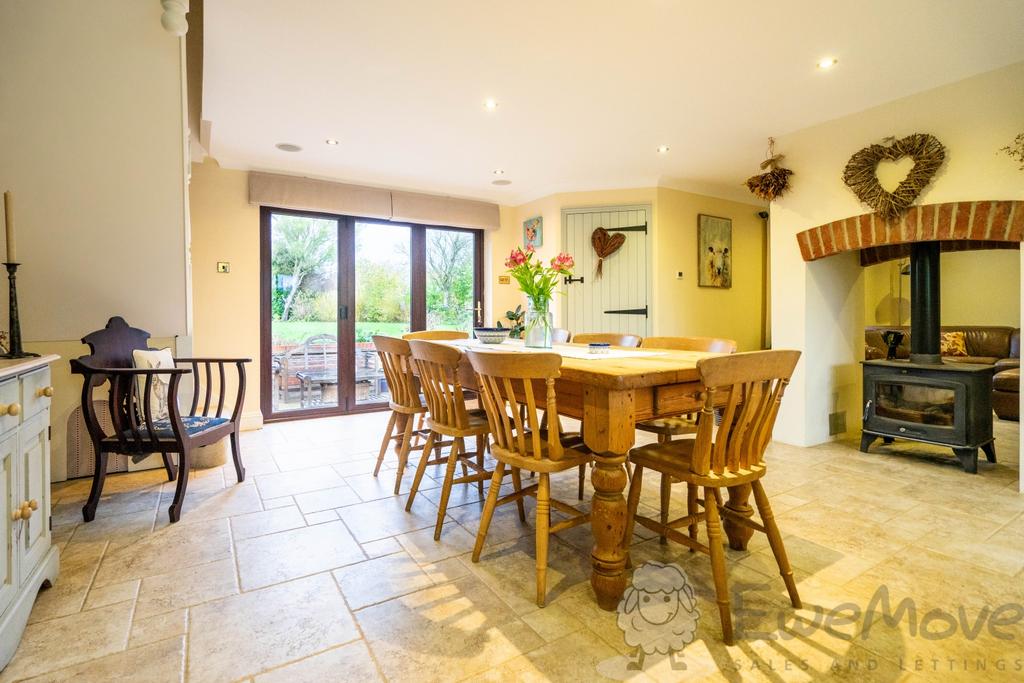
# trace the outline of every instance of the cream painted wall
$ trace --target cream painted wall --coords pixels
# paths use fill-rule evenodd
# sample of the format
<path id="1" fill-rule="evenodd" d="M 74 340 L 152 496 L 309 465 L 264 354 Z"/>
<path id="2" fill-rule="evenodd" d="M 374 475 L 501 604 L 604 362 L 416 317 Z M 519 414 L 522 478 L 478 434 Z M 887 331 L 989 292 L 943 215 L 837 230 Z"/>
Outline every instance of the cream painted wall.
<path id="1" fill-rule="evenodd" d="M 653 290 L 652 295 L 653 333 L 660 335 L 720 336 L 736 339 L 744 351 L 761 348 L 764 237 L 763 222 L 755 215 L 763 206 L 741 203 L 665 188 L 639 188 L 620 190 L 580 192 L 554 194 L 516 207 L 502 207 L 500 231 L 488 235 L 488 286 L 493 293 L 490 323 L 525 300 L 514 284 L 498 285 L 498 276 L 504 273 L 504 259 L 513 248 L 522 244 L 522 221 L 540 214 L 544 219 L 544 243 L 539 252 L 544 259 L 554 256 L 561 246 L 562 209 L 645 204 L 652 206 L 651 237 Z M 734 283 L 730 290 L 697 287 L 697 217 L 700 212 L 733 219 Z M 683 280 L 676 280 L 677 270 L 684 270 Z M 556 305 L 556 322 L 560 311 Z"/>
<path id="2" fill-rule="evenodd" d="M 193 348 L 196 356 L 247 357 L 254 361 L 247 365 L 247 381 L 242 429 L 258 428 L 262 423 L 260 408 L 260 344 L 259 275 L 260 269 L 259 208 L 248 203 L 248 172 L 221 169 L 215 160 L 208 158 L 202 163 L 193 164 L 190 188 L 192 280 L 193 294 Z M 215 270 L 218 261 L 230 262 L 230 273 L 222 274 Z"/>
<path id="3" fill-rule="evenodd" d="M 100 3 L 70 3 L 57 0 L 11 0 L 0 5 L 0 189 L 13 191 L 17 242 L 19 310 L 26 350 L 62 356 L 51 368 L 55 393 L 51 407 L 53 480 L 65 478 L 67 419 L 80 400 L 81 381 L 71 376 L 68 359 L 88 352 L 79 338 L 104 325 L 110 316 L 119 315 L 154 334 L 153 345 L 170 346 L 187 331 L 186 301 L 185 194 L 181 41 L 161 28 L 159 3 L 134 0 L 110 0 Z M 7 329 L 7 304 L 0 306 L 0 328 Z"/>
<path id="4" fill-rule="evenodd" d="M 836 409 L 845 411 L 851 432 L 858 429 L 861 395 L 859 361 L 862 357 L 862 330 L 865 320 L 865 275 L 852 254 L 805 264 L 794 240 L 797 232 L 828 222 L 863 213 L 865 209 L 841 181 L 842 168 L 855 151 L 884 137 L 919 132 L 933 133 L 947 148 L 947 161 L 932 183 L 920 196 L 917 203 L 995 199 L 1024 199 L 1024 176 L 1012 159 L 996 152 L 1019 134 L 1024 116 L 1024 62 L 1002 69 L 922 93 L 778 138 L 776 146 L 794 172 L 792 191 L 772 204 L 772 334 L 775 348 L 798 348 L 805 352 L 783 404 L 776 430 L 777 439 L 799 445 L 810 445 L 828 441 L 828 413 Z M 830 77 L 841 78 L 839 70 Z"/>
<path id="5" fill-rule="evenodd" d="M 941 257 L 941 324 L 946 325 L 994 325 L 1020 327 L 1021 301 L 1018 291 L 1021 255 L 1015 250 L 985 250 L 979 251 L 943 253 Z M 902 317 L 899 316 L 900 280 L 898 263 L 894 261 L 874 265 L 864 269 L 865 287 L 865 317 L 868 324 L 909 324 L 909 276 L 903 276 Z"/>
<path id="6" fill-rule="evenodd" d="M 19 299 L 23 338 L 31 341 L 76 340 L 116 314 L 158 336 L 186 335 L 185 183 L 182 93 L 181 40 L 160 27 L 161 7 L 157 1 L 109 0 L 99 3 L 14 0 L 0 3 L 0 151 L 0 188 L 13 191 L 19 269 Z"/>

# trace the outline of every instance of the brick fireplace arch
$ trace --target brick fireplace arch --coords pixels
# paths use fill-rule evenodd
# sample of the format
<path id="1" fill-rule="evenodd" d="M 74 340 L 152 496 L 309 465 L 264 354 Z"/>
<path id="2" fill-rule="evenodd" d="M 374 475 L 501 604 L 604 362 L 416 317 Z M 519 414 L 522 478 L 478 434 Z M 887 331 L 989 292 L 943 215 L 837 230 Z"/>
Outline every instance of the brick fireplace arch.
<path id="1" fill-rule="evenodd" d="M 859 250 L 861 265 L 865 266 L 909 256 L 911 243 L 939 241 L 941 251 L 956 251 L 982 249 L 1019 249 L 1024 236 L 1024 201 L 972 201 L 913 206 L 899 221 L 890 223 L 870 213 L 835 221 L 803 231 L 796 236 L 804 261 L 813 261 L 847 251 Z"/>

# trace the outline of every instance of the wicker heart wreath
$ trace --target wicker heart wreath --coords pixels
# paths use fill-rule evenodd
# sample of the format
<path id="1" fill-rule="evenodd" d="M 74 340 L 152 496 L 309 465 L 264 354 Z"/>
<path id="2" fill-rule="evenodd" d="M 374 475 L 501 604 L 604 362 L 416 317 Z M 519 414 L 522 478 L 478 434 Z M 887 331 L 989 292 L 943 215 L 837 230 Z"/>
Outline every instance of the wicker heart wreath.
<path id="1" fill-rule="evenodd" d="M 843 179 L 861 201 L 871 207 L 886 221 L 898 219 L 912 204 L 921 192 L 930 182 L 945 158 L 945 147 L 931 134 L 916 133 L 900 139 L 887 138 L 888 145 L 874 144 L 857 152 L 851 157 L 844 170 Z M 909 157 L 915 162 L 907 176 L 891 194 L 880 185 L 876 173 L 878 163 L 884 160 L 896 161 L 904 157 Z"/>
<path id="2" fill-rule="evenodd" d="M 592 233 L 591 240 L 592 245 L 598 258 L 596 270 L 596 277 L 600 278 L 603 271 L 603 260 L 611 255 L 623 245 L 626 239 L 624 233 L 616 233 L 612 234 L 602 227 L 599 227 Z"/>

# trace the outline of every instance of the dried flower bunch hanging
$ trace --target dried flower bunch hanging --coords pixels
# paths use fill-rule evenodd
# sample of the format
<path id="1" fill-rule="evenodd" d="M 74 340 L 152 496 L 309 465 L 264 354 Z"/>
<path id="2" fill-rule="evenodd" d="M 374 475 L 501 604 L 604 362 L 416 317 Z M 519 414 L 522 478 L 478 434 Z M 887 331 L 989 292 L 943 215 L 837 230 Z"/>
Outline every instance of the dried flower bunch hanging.
<path id="1" fill-rule="evenodd" d="M 945 147 L 931 134 L 916 133 L 900 139 L 890 137 L 883 140 L 886 144 L 874 144 L 855 153 L 848 162 L 843 174 L 843 179 L 860 200 L 872 208 L 886 221 L 896 220 L 907 211 L 925 187 L 929 184 L 945 158 Z M 892 193 L 888 192 L 880 184 L 876 174 L 878 163 L 884 160 L 897 161 L 904 157 L 909 157 L 915 162 L 906 177 Z"/>
<path id="2" fill-rule="evenodd" d="M 1024 132 L 1016 136 L 1012 145 L 1005 146 L 1000 150 L 1012 158 L 1020 162 L 1019 170 L 1024 171 Z"/>
<path id="3" fill-rule="evenodd" d="M 771 201 L 780 196 L 789 188 L 789 177 L 794 173 L 790 170 L 778 165 L 783 156 L 774 154 L 774 138 L 769 138 L 769 144 L 766 159 L 760 164 L 760 168 L 766 172 L 747 178 L 746 185 L 751 193 L 763 200 Z"/>

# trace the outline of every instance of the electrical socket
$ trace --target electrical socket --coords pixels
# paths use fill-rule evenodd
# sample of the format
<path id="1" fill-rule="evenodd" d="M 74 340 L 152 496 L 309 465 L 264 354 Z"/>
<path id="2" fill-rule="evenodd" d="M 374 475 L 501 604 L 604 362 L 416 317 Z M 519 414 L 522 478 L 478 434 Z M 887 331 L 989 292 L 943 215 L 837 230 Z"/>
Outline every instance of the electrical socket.
<path id="1" fill-rule="evenodd" d="M 230 262 L 217 262 L 217 273 L 230 273 Z"/>

